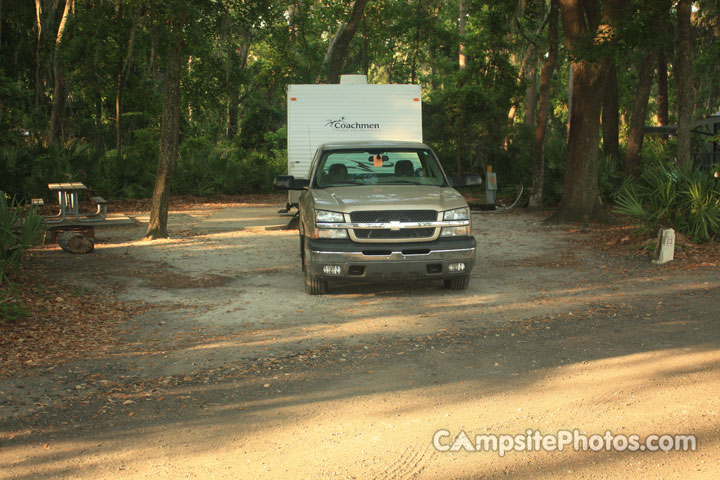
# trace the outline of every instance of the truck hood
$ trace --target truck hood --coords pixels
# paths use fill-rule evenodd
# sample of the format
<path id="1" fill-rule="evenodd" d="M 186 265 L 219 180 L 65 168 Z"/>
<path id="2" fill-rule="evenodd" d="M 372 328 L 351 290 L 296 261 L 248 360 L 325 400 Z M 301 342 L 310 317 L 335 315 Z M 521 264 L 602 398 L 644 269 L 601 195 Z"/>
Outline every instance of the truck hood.
<path id="1" fill-rule="evenodd" d="M 467 203 L 461 194 L 451 187 L 443 187 L 419 185 L 372 185 L 370 186 L 345 186 L 311 190 L 316 209 L 328 210 L 345 213 L 363 210 L 432 210 L 441 211 L 465 207 Z"/>

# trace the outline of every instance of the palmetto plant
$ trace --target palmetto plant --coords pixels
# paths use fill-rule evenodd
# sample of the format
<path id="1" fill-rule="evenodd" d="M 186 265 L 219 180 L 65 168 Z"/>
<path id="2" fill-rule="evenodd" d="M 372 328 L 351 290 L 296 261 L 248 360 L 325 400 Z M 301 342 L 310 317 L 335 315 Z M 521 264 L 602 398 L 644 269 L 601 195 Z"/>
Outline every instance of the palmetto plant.
<path id="1" fill-rule="evenodd" d="M 671 227 L 684 234 L 693 242 L 706 242 L 720 232 L 720 182 L 710 174 L 695 169 L 682 171 L 676 164 L 668 162 L 653 162 L 644 169 L 639 179 L 626 181 L 615 196 L 616 212 L 636 218 L 644 224 L 641 229 L 648 233 L 662 227 Z"/>
<path id="2" fill-rule="evenodd" d="M 5 193 L 0 190 L 0 284 L 4 282 L 8 276 L 17 270 L 25 256 L 26 250 L 41 239 L 43 229 L 43 218 L 31 207 L 17 201 L 14 197 L 9 200 Z"/>

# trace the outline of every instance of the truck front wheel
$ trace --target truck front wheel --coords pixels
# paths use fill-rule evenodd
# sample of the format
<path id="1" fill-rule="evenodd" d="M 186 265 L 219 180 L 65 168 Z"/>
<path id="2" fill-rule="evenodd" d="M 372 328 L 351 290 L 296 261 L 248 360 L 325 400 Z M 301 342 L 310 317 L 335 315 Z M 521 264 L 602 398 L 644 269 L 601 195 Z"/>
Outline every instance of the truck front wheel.
<path id="1" fill-rule="evenodd" d="M 307 240 L 306 241 L 303 236 L 303 246 L 302 259 L 305 283 L 305 290 L 307 294 L 314 295 L 322 295 L 328 293 L 328 282 L 325 280 L 311 273 L 311 270 L 308 264 L 310 256 L 307 245 Z"/>
<path id="2" fill-rule="evenodd" d="M 447 289 L 452 290 L 465 290 L 469 285 L 469 275 L 465 275 L 443 280 L 444 284 Z"/>

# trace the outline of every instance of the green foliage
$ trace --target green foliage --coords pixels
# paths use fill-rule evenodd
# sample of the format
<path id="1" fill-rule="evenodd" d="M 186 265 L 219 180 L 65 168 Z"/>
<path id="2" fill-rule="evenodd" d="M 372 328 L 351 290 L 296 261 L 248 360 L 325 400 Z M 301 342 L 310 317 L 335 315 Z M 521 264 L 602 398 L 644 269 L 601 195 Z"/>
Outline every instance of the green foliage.
<path id="1" fill-rule="evenodd" d="M 204 138 L 194 137 L 186 139 L 181 145 L 178 162 L 173 179 L 173 191 L 202 196 L 221 194 L 236 194 L 266 192 L 271 190 L 274 177 L 285 172 L 287 163 L 284 148 L 286 130 L 283 126 L 280 130 L 265 135 L 264 142 L 267 148 L 262 150 L 245 150 L 230 143 L 213 144 Z"/>
<path id="2" fill-rule="evenodd" d="M 620 167 L 620 162 L 618 158 L 614 156 L 599 153 L 598 178 L 598 186 L 601 197 L 605 200 L 610 200 L 620 187 L 625 177 Z"/>
<path id="3" fill-rule="evenodd" d="M 562 197 L 564 180 L 566 153 L 565 133 L 561 129 L 550 131 L 545 144 L 544 155 L 545 170 L 543 196 L 543 203 L 547 205 L 555 205 L 559 203 Z"/>
<path id="4" fill-rule="evenodd" d="M 54 93 L 54 41 L 61 15 L 54 5 L 41 11 L 42 34 L 38 43 L 34 3 L 17 1 L 3 11 L 0 66 L 0 189 L 19 196 L 47 196 L 47 183 L 68 180 L 82 181 L 108 198 L 151 196 L 157 163 L 165 62 L 171 42 L 182 41 L 183 57 L 180 153 L 173 187 L 176 193 L 237 193 L 270 189 L 273 174 L 284 171 L 285 90 L 289 83 L 314 83 L 323 78 L 323 60 L 340 25 L 347 21 L 351 3 L 344 0 L 281 2 L 275 0 L 194 2 L 171 0 L 163 2 L 97 0 L 75 3 L 60 51 L 67 75 L 68 100 L 62 118 L 63 146 L 47 147 L 48 124 Z M 343 73 L 367 73 L 371 83 L 417 83 L 423 86 L 425 140 L 435 148 L 449 174 L 459 169 L 479 172 L 492 163 L 502 187 L 517 184 L 530 185 L 533 134 L 507 120 L 511 107 L 516 109 L 515 122 L 533 113 L 524 111 L 525 89 L 529 84 L 520 71 L 532 48 L 538 48 L 535 60 L 541 63 L 546 47 L 547 2 L 507 2 L 468 0 L 466 34 L 458 32 L 458 2 L 381 0 L 367 3 L 363 19 L 347 51 Z M 649 43 L 671 53 L 673 41 L 671 28 L 661 30 L 662 39 L 657 39 L 657 19 L 674 22 L 668 2 L 632 2 L 614 34 L 588 49 L 590 58 L 611 54 L 618 63 L 621 111 L 632 101 L 636 79 L 630 62 Z M 720 84 L 716 27 L 718 3 L 700 1 L 694 14 L 697 103 L 708 114 Z M 564 134 L 548 134 L 545 198 L 551 204 L 561 200 L 564 166 Z M 562 132 L 567 122 L 568 56 L 562 55 L 552 83 L 551 114 L 548 131 Z M 600 165 L 600 188 L 604 197 L 619 184 L 618 163 L 605 158 Z M 669 158 L 672 144 L 647 138 L 643 158 Z M 464 70 L 458 67 L 458 50 L 461 42 L 468 61 Z M 670 81 L 669 99 L 673 102 L 675 82 Z"/>
<path id="5" fill-rule="evenodd" d="M 25 203 L 17 201 L 14 197 L 8 197 L 4 192 L 0 191 L 0 284 L 7 280 L 9 276 L 17 271 L 25 257 L 26 250 L 39 241 L 43 232 L 43 218 L 37 214 L 34 208 Z"/>
<path id="6" fill-rule="evenodd" d="M 720 233 L 720 183 L 713 175 L 695 169 L 682 171 L 675 163 L 665 162 L 655 162 L 646 166 L 638 180 L 629 180 L 624 183 L 615 197 L 616 212 L 636 218 L 643 223 L 642 232 L 651 233 L 662 227 L 671 227 L 687 236 L 694 242 L 706 242 Z"/>

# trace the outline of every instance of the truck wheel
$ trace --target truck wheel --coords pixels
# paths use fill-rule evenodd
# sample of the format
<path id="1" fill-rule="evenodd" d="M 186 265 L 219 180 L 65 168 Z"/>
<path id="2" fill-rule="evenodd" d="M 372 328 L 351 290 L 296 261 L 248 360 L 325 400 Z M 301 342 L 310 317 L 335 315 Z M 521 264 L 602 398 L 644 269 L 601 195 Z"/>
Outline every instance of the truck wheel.
<path id="1" fill-rule="evenodd" d="M 452 290 L 464 290 L 468 288 L 469 282 L 469 275 L 465 275 L 443 280 L 444 284 L 447 289 Z"/>
<path id="2" fill-rule="evenodd" d="M 300 242 L 300 253 L 302 272 L 304 273 L 306 270 L 305 261 L 305 257 L 304 244 L 305 240 L 301 233 L 299 238 Z"/>
<path id="3" fill-rule="evenodd" d="M 305 276 L 305 290 L 307 294 L 314 295 L 322 295 L 327 294 L 328 290 L 328 285 L 327 281 L 309 273 L 310 272 L 306 271 Z"/>
<path id="4" fill-rule="evenodd" d="M 305 292 L 311 295 L 322 295 L 327 293 L 328 289 L 328 283 L 327 281 L 312 274 L 308 265 L 306 264 L 309 258 L 309 254 L 306 250 L 306 240 L 302 236 L 302 262 L 305 281 Z"/>

